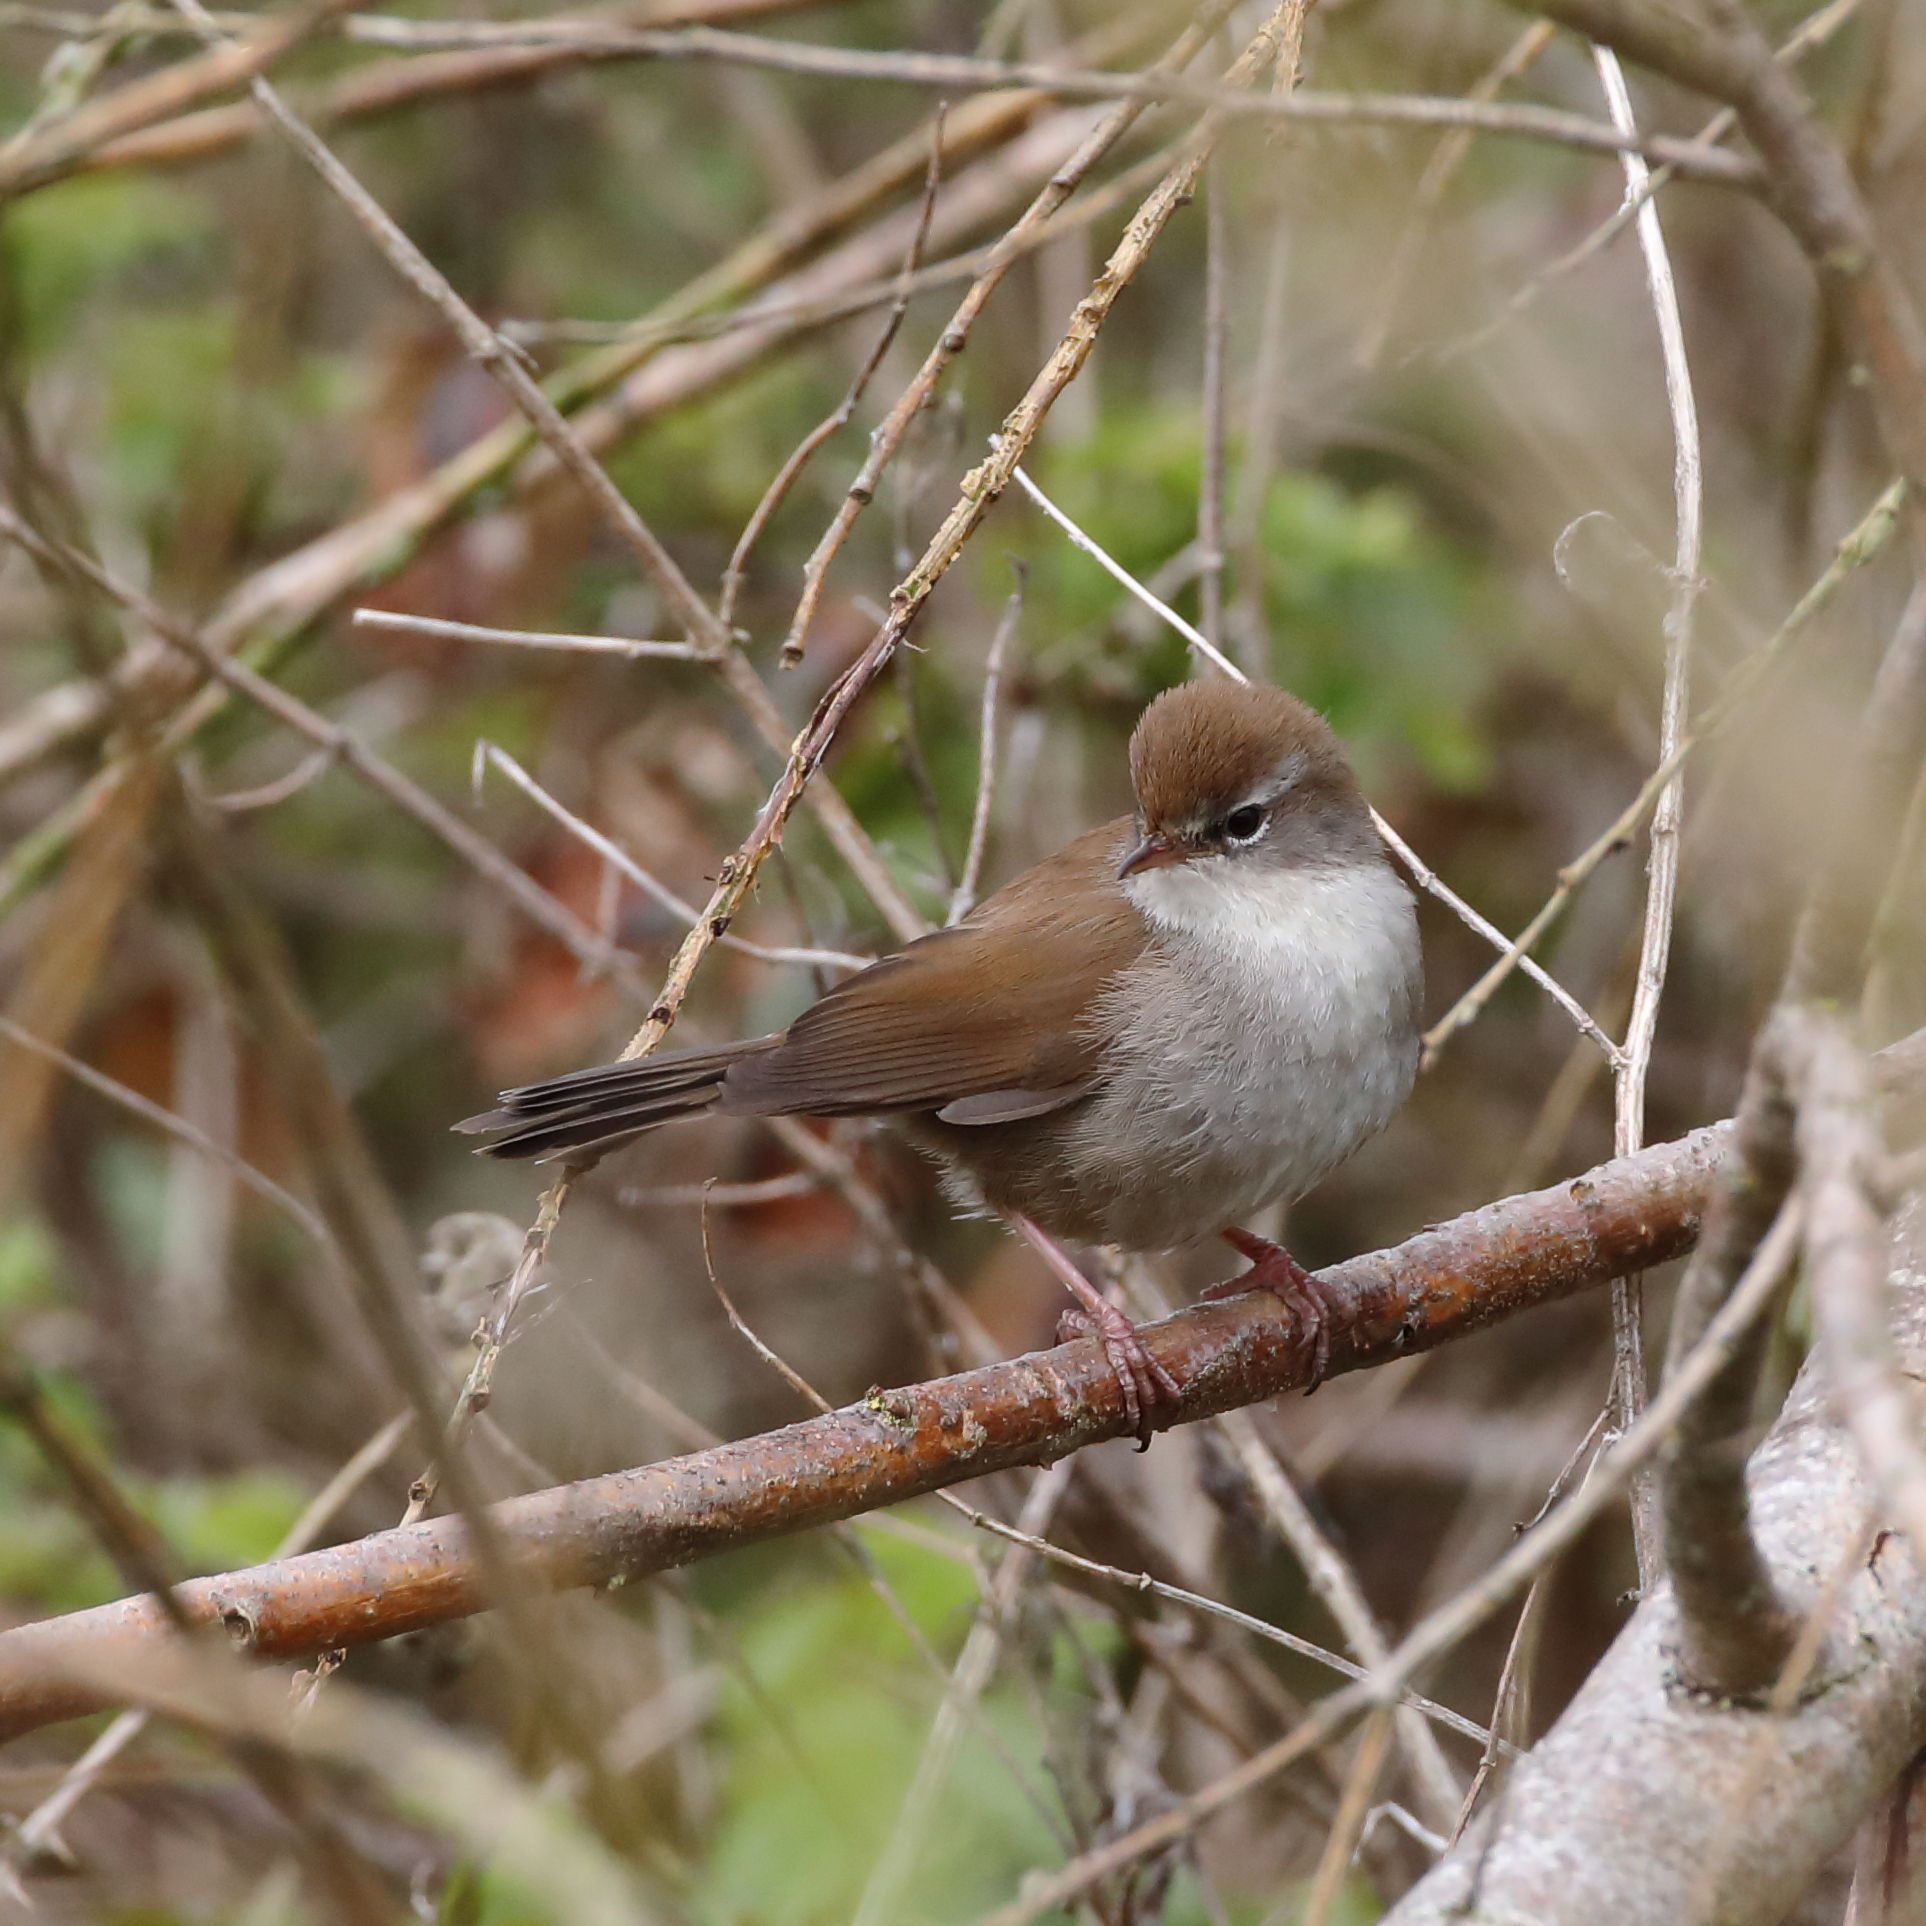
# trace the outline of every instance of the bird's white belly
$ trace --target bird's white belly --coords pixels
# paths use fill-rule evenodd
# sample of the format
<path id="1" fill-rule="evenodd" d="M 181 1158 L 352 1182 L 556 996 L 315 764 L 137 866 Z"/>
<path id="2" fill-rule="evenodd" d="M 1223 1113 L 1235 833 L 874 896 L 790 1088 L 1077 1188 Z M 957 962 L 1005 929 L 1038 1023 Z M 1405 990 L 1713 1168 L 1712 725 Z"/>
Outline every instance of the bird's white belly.
<path id="1" fill-rule="evenodd" d="M 1159 930 L 1158 941 L 1109 993 L 1119 1044 L 1107 1060 L 1102 1088 L 1083 1112 L 1071 1151 L 1104 1201 L 1105 1241 L 1143 1250 L 1168 1248 L 1237 1224 L 1269 1203 L 1294 1200 L 1388 1122 L 1409 1092 L 1416 1066 L 1421 968 L 1412 898 L 1388 866 L 1271 871 L 1255 883 L 1172 868 L 1132 879 L 1134 897 Z"/>

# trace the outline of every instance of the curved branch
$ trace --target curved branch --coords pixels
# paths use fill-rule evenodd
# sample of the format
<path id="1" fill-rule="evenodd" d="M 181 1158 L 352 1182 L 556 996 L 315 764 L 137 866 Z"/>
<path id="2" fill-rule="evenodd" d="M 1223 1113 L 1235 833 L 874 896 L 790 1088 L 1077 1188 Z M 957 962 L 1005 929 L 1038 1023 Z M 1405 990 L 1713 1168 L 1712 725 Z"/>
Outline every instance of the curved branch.
<path id="1" fill-rule="evenodd" d="M 510 1500 L 489 1512 L 496 1543 L 529 1582 L 556 1589 L 622 1583 L 742 1546 L 791 1535 L 1018 1465 L 1046 1463 L 1129 1430 L 1118 1383 L 1098 1341 L 1086 1340 L 913 1387 L 872 1393 L 862 1402 L 767 1434 Z M 1500 1201 L 1321 1274 L 1355 1306 L 1355 1317 L 1334 1336 L 1329 1373 L 1358 1370 L 1453 1340 L 1520 1312 L 1685 1254 L 1694 1246 L 1714 1173 L 1731 1140 L 1731 1123 L 1715 1124 L 1543 1190 Z M 320 1551 L 178 1586 L 173 1595 L 192 1616 L 217 1621 L 254 1654 L 283 1660 L 467 1617 L 489 1605 L 461 1521 L 435 1518 Z M 137 1597 L 0 1633 L 0 1740 L 101 1707 L 100 1668 L 161 1647 L 172 1637 L 157 1603 Z M 1144 1330 L 1147 1346 L 1186 1388 L 1160 1415 L 1167 1428 L 1306 1387 L 1311 1363 L 1266 1296 L 1195 1306 Z M 1874 1060 L 1882 1089 L 1926 1085 L 1926 1029 Z"/>
<path id="2" fill-rule="evenodd" d="M 874 1392 L 862 1402 L 771 1433 L 504 1502 L 490 1513 L 501 1547 L 531 1582 L 557 1588 L 618 1583 L 753 1542 L 786 1536 L 1016 1465 L 1045 1463 L 1129 1429 L 1118 1384 L 1098 1341 L 1087 1340 L 906 1389 Z M 1358 1309 L 1332 1346 L 1331 1372 L 1359 1369 L 1457 1338 L 1524 1309 L 1665 1261 L 1692 1247 L 1711 1176 L 1730 1135 L 1722 1123 L 1538 1192 L 1500 1202 L 1323 1273 Z M 462 1522 L 444 1517 L 176 1588 L 175 1598 L 195 1617 L 218 1621 L 255 1654 L 281 1659 L 388 1637 L 481 1611 L 489 1602 Z M 1184 1424 L 1307 1385 L 1309 1359 L 1270 1298 L 1249 1296 L 1186 1310 L 1146 1330 L 1146 1345 L 1186 1389 L 1166 1421 Z M 0 1739 L 96 1708 L 100 1701 L 88 1678 L 103 1658 L 119 1658 L 172 1637 L 154 1599 L 137 1597 L 0 1634 Z"/>
<path id="3" fill-rule="evenodd" d="M 1832 1417 L 1837 1393 L 1820 1359 L 1806 1366 L 1785 1411 L 1749 1468 L 1750 1508 L 1773 1589 L 1797 1604 L 1801 1637 L 1763 1709 L 1688 1692 L 1674 1671 L 1679 1610 L 1668 1586 L 1648 1598 L 1548 1736 L 1516 1767 L 1503 1795 L 1387 1917 L 1385 1926 L 1469 1926 L 1529 1919 L 1547 1926 L 1602 1926 L 1661 1920 L 1672 1926 L 1760 1926 L 1781 1920 L 1915 1754 L 1926 1706 L 1926 1592 L 1918 1556 L 1904 1536 L 1871 1529 L 1882 1505 L 1851 1434 Z M 1926 1366 L 1926 1271 L 1915 1253 L 1893 1272 L 1898 1348 L 1908 1370 Z"/>

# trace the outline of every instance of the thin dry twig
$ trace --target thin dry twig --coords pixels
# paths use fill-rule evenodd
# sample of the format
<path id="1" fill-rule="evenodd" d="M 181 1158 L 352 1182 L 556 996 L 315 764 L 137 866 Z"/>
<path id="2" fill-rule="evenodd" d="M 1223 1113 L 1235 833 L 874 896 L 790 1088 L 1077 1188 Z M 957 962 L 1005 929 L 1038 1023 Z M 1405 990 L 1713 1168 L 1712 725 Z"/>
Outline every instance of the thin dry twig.
<path id="1" fill-rule="evenodd" d="M 1127 101 L 1108 111 L 997 242 L 915 376 L 872 434 L 870 452 L 804 567 L 802 587 L 780 655 L 785 666 L 799 662 L 830 568 L 863 510 L 873 498 L 884 471 L 896 457 L 913 422 L 929 402 L 947 367 L 966 346 L 978 317 L 1012 265 L 1048 224 L 1083 180 L 1145 112 L 1144 103 Z M 1152 72 L 1176 72 L 1198 54 L 1231 8 L 1224 0 L 1211 0 L 1200 19 L 1190 24 Z"/>
<path id="2" fill-rule="evenodd" d="M 56 1046 L 49 1044 L 4 1015 L 0 1015 L 0 1033 L 9 1043 L 57 1065 L 78 1082 L 177 1141 L 186 1144 L 226 1170 L 250 1190 L 281 1212 L 321 1249 L 339 1254 L 327 1224 L 306 1204 L 237 1153 L 232 1147 L 193 1123 Z"/>
<path id="3" fill-rule="evenodd" d="M 1389 1645 L 1351 1564 L 1318 1523 L 1311 1510 L 1261 1436 L 1249 1412 L 1230 1412 L 1217 1421 L 1265 1517 L 1298 1561 L 1312 1589 L 1331 1614 L 1350 1649 L 1366 1670 L 1380 1666 L 1388 1655 Z M 1413 1710 L 1397 1710 L 1392 1726 L 1408 1756 L 1417 1788 L 1433 1824 L 1449 1825 L 1461 1806 L 1463 1788 L 1430 1727 Z"/>
<path id="4" fill-rule="evenodd" d="M 1166 622 L 1215 668 L 1240 683 L 1250 680 L 1243 669 L 1217 649 L 1204 634 L 1129 573 L 1019 468 L 1014 476 L 1031 501 L 1081 550 L 1089 555 L 1127 591 Z M 1500 931 L 1446 885 L 1374 809 L 1372 813 L 1377 832 L 1422 888 L 1445 904 L 1492 946 L 1508 953 L 1510 946 Z M 1617 1063 L 1618 1048 L 1574 996 L 1531 959 L 1523 959 L 1521 966 L 1568 1014 L 1580 1030 L 1597 1045 L 1610 1062 Z"/>
<path id="5" fill-rule="evenodd" d="M 479 737 L 474 744 L 472 763 L 477 793 L 482 772 L 490 766 L 500 771 L 519 790 L 627 880 L 685 925 L 694 927 L 701 913 L 634 860 L 621 846 L 567 809 L 511 756 L 495 744 Z M 805 946 L 765 946 L 731 934 L 719 938 L 722 945 L 760 961 L 850 971 L 867 967 L 874 957 Z"/>
<path id="6" fill-rule="evenodd" d="M 1576 892 L 1607 858 L 1626 848 L 1646 814 L 1693 750 L 1729 724 L 1794 642 L 1802 636 L 1854 572 L 1879 554 L 1891 538 L 1908 487 L 1898 480 L 1883 492 L 1862 520 L 1840 543 L 1832 561 L 1771 637 L 1728 675 L 1718 694 L 1606 830 L 1558 873 L 1554 890 L 1499 959 L 1433 1025 L 1424 1038 L 1425 1059 L 1428 1063 L 1454 1034 L 1472 1021 L 1559 915 Z"/>
<path id="7" fill-rule="evenodd" d="M 1360 1841 L 1393 1731 L 1393 1713 L 1379 1708 L 1366 1716 L 1350 1771 L 1346 1778 L 1340 1804 L 1324 1843 L 1308 1900 L 1302 1915 L 1303 1926 L 1327 1926 Z"/>
<path id="8" fill-rule="evenodd" d="M 998 704 L 1006 652 L 1019 624 L 1024 586 L 1021 569 L 997 625 L 986 662 L 980 708 L 977 786 L 965 856 L 948 908 L 946 922 L 952 926 L 961 920 L 976 903 L 986 853 L 995 795 L 998 742 Z"/>
<path id="9" fill-rule="evenodd" d="M 1227 374 L 1230 318 L 1230 248 L 1227 207 L 1228 175 L 1220 162 L 1214 162 L 1205 175 L 1206 248 L 1201 385 L 1202 442 L 1200 462 L 1197 535 L 1200 630 L 1214 645 L 1223 646 L 1223 599 L 1226 561 L 1224 514 L 1227 453 Z"/>
<path id="10" fill-rule="evenodd" d="M 885 323 L 836 408 L 803 438 L 769 483 L 733 549 L 722 580 L 718 616 L 725 628 L 730 627 L 752 548 L 813 454 L 849 422 L 895 339 L 907 313 L 930 230 L 941 175 L 942 137 L 945 108 L 939 103 L 931 128 L 929 160 L 919 214 Z"/>
<path id="11" fill-rule="evenodd" d="M 1088 555 L 1125 590 L 1160 617 L 1207 662 L 1232 680 L 1245 681 L 1249 679 L 1224 653 L 1215 641 L 1189 622 L 1134 577 L 1043 491 L 1020 465 L 1013 470 L 1013 478 L 1026 496 L 1082 552 Z"/>
<path id="12" fill-rule="evenodd" d="M 1673 165 L 1685 177 L 1749 189 L 1761 178 L 1757 164 L 1719 149 L 1660 135 L 1624 135 L 1615 128 L 1560 109 L 1532 106 L 1506 107 L 1476 100 L 1374 93 L 1243 92 L 1233 83 L 1198 82 L 1157 68 L 1145 73 L 1082 70 L 1045 63 L 984 60 L 975 56 L 843 49 L 710 29 L 649 31 L 545 27 L 540 23 L 424 23 L 400 20 L 382 31 L 382 44 L 423 49 L 566 45 L 582 53 L 622 53 L 667 59 L 714 59 L 802 75 L 894 82 L 951 93 L 1022 87 L 1053 97 L 1125 101 L 1133 105 L 1179 103 L 1242 119 L 1392 126 L 1446 126 L 1539 140 L 1601 154 L 1632 152 Z"/>
<path id="13" fill-rule="evenodd" d="M 948 1492 L 948 1506 L 980 1530 L 1025 1545 L 1043 1559 L 1062 1568 L 1117 1585 L 1130 1592 L 1154 1596 L 1201 1615 L 1214 1618 L 1350 1678 L 1364 1678 L 1368 1668 L 1322 1646 L 1200 1592 L 1159 1579 L 1147 1572 L 1126 1570 L 1073 1552 L 1040 1536 L 1022 1534 L 1016 1527 L 988 1515 Z M 1516 1751 L 1474 1721 L 1422 1695 L 1408 1691 L 1401 1694 L 1397 1703 L 1413 1709 L 1443 1728 L 1484 1745 L 1496 1744 L 1502 1754 Z"/>
<path id="14" fill-rule="evenodd" d="M 631 659 L 652 658 L 692 661 L 714 660 L 712 651 L 686 641 L 623 638 L 581 634 L 501 629 L 443 619 L 364 607 L 353 611 L 354 625 L 390 632 L 547 651 L 612 654 Z"/>
<path id="15" fill-rule="evenodd" d="M 1676 757 L 1688 717 L 1693 613 L 1701 585 L 1703 482 L 1697 410 L 1673 272 L 1646 161 L 1628 150 L 1622 157 L 1628 196 L 1640 199 L 1637 228 L 1660 345 L 1674 444 L 1675 549 L 1671 596 L 1664 625 L 1666 644 L 1659 750 L 1661 763 Z M 1648 886 L 1631 1009 L 1623 1048 L 1614 1067 L 1615 1147 L 1621 1156 L 1639 1148 L 1644 1140 L 1645 1093 L 1672 941 L 1684 800 L 1682 770 L 1677 767 L 1657 796 L 1649 833 Z M 1642 1409 L 1647 1392 L 1643 1349 L 1641 1281 L 1633 1277 L 1613 1285 L 1613 1421 L 1622 1428 Z M 1634 1538 L 1642 1584 L 1649 1585 L 1662 1565 L 1663 1536 L 1649 1479 L 1633 1485 Z M 1614 125 L 1627 132 L 1637 125 L 1618 57 L 1605 47 L 1593 46 L 1594 61 Z"/>
<path id="16" fill-rule="evenodd" d="M 138 589 L 82 553 L 44 537 L 0 503 L 0 535 L 83 575 L 137 617 L 153 634 L 207 674 L 319 748 L 448 847 L 534 923 L 593 971 L 610 971 L 634 984 L 633 965 L 490 843 L 360 739 L 235 658 L 212 647 L 198 631 L 169 615 Z"/>

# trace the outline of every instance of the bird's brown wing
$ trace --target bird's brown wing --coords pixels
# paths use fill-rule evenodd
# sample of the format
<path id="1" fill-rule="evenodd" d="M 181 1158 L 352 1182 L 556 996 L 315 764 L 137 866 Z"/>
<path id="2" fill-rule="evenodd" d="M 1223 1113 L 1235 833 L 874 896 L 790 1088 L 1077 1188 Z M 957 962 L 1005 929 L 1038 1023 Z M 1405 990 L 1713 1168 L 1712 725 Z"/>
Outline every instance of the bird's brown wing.
<path id="1" fill-rule="evenodd" d="M 991 896 L 963 923 L 919 940 L 833 989 L 799 1017 L 779 1044 L 729 1065 L 719 1107 L 736 1113 L 836 1115 L 883 1111 L 937 1111 L 956 1124 L 984 1124 L 1057 1108 L 1086 1093 L 1097 1072 L 1101 1044 L 1089 1021 L 1091 1004 L 1105 984 L 1140 954 L 1146 935 L 1143 921 L 1114 879 L 1132 824 L 1125 818 L 1089 832 Z"/>

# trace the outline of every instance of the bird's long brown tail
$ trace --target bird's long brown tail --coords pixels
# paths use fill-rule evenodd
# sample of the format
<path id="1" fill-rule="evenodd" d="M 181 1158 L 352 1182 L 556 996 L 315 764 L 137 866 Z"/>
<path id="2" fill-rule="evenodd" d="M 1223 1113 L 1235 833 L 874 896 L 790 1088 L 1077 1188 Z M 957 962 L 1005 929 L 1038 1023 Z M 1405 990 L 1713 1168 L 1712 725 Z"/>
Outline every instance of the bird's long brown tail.
<path id="1" fill-rule="evenodd" d="M 564 1153 L 601 1154 L 641 1132 L 711 1110 L 722 1100 L 725 1079 L 732 1064 L 773 1047 L 780 1039 L 768 1036 L 712 1049 L 685 1051 L 595 1067 L 500 1093 L 500 1108 L 456 1123 L 455 1130 L 468 1133 L 505 1132 L 480 1148 L 483 1154 L 508 1158 L 550 1158 Z"/>

